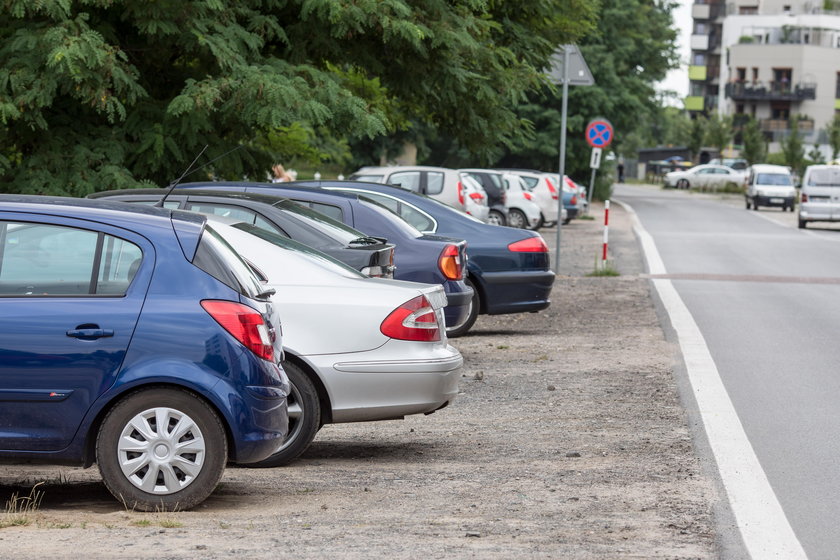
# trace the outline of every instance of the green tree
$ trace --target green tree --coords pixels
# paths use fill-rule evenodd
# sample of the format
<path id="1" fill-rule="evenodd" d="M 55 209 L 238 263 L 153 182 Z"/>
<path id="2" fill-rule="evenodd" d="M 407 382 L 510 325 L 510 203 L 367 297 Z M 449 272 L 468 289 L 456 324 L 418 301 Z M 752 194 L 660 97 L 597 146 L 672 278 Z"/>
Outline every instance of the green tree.
<path id="1" fill-rule="evenodd" d="M 808 164 L 825 164 L 825 159 L 817 144 L 814 144 L 809 151 L 807 155 Z"/>
<path id="2" fill-rule="evenodd" d="M 205 145 L 209 147 L 199 163 L 227 154 L 203 172 L 225 177 L 261 177 L 276 158 L 342 158 L 344 139 L 377 138 L 422 123 L 456 139 L 474 153 L 487 153 L 500 142 L 512 142 L 526 131 L 513 106 L 542 83 L 541 66 L 555 46 L 588 30 L 593 4 L 580 0 L 511 3 L 492 0 L 355 0 L 162 0 L 151 3 L 115 0 L 0 0 L 5 17 L 0 22 L 0 186 L 7 191 L 83 195 L 97 189 L 125 187 L 144 181 L 162 185 L 175 178 Z"/>
<path id="3" fill-rule="evenodd" d="M 747 161 L 749 165 L 762 162 L 766 155 L 766 146 L 764 137 L 755 118 L 751 116 L 742 129 L 742 136 L 743 146 L 742 155 Z"/>
<path id="4" fill-rule="evenodd" d="M 642 0 L 602 0 L 596 28 L 577 43 L 595 79 L 595 86 L 569 87 L 566 168 L 569 175 L 575 177 L 588 177 L 589 147 L 584 140 L 584 129 L 589 121 L 598 117 L 608 118 L 615 130 L 615 139 L 611 149 L 622 154 L 623 139 L 655 119 L 660 106 L 655 86 L 678 61 L 675 44 L 676 32 L 672 26 L 673 3 Z M 529 95 L 527 100 L 519 105 L 519 116 L 533 124 L 533 133 L 507 149 L 495 163 L 501 166 L 535 168 L 549 170 L 557 170 L 561 121 L 561 91 L 559 87 L 544 90 L 539 94 Z M 594 196 L 603 196 L 604 192 L 596 192 Z"/>
<path id="5" fill-rule="evenodd" d="M 724 116 L 718 114 L 708 119 L 704 138 L 704 142 L 708 145 L 716 148 L 721 158 L 726 147 L 732 142 L 733 134 L 733 124 L 731 116 Z"/>
<path id="6" fill-rule="evenodd" d="M 690 130 L 688 146 L 694 160 L 696 161 L 703 145 L 704 139 L 706 136 L 708 125 L 708 119 L 702 115 L 697 115 L 692 121 L 692 125 Z"/>
<path id="7" fill-rule="evenodd" d="M 836 160 L 840 154 L 840 115 L 836 114 L 835 115 L 827 128 L 828 142 L 831 147 L 832 153 L 831 160 Z"/>
<path id="8" fill-rule="evenodd" d="M 784 157 L 785 164 L 793 169 L 796 174 L 801 175 L 804 170 L 805 164 L 805 154 L 801 135 L 798 126 L 798 120 L 792 117 L 789 121 L 789 129 L 788 133 L 782 142 L 782 153 Z"/>

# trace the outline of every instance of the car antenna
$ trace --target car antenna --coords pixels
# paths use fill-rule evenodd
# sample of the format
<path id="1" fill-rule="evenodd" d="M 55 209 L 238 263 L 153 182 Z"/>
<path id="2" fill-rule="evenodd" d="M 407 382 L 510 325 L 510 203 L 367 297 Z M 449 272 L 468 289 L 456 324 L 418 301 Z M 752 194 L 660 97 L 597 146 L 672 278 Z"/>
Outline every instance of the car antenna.
<path id="1" fill-rule="evenodd" d="M 177 179 L 170 184 L 168 190 L 164 195 L 158 202 L 153 205 L 156 207 L 163 207 L 166 198 L 170 195 L 172 191 L 180 182 L 190 171 L 192 167 L 201 156 L 207 149 L 209 145 L 205 145 L 204 147 L 195 158 L 178 179 Z"/>

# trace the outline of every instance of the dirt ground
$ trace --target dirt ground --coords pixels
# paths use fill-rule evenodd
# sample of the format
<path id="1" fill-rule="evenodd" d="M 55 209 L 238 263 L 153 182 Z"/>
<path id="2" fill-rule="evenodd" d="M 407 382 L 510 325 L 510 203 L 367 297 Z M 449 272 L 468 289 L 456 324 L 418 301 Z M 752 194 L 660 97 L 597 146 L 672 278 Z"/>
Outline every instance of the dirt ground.
<path id="1" fill-rule="evenodd" d="M 588 277 L 602 248 L 603 206 L 593 205 L 592 220 L 577 220 L 562 228 L 561 263 L 549 310 L 535 314 L 481 317 L 470 335 L 451 341 L 465 356 L 459 397 L 451 406 L 432 415 L 387 422 L 326 426 L 303 457 L 292 466 L 274 469 L 229 468 L 216 492 L 195 511 L 151 514 L 127 511 L 106 491 L 95 469 L 0 466 L 0 499 L 28 495 L 36 482 L 43 498 L 38 510 L 23 514 L 0 513 L 0 556 L 23 558 L 83 556 L 93 558 L 361 558 L 716 558 L 719 554 L 712 508 L 720 498 L 695 453 L 674 379 L 675 348 L 665 338 L 651 300 L 649 280 L 638 277 L 644 268 L 628 214 L 615 203 L 610 210 L 610 258 L 620 277 Z M 553 248 L 555 229 L 540 232 Z"/>

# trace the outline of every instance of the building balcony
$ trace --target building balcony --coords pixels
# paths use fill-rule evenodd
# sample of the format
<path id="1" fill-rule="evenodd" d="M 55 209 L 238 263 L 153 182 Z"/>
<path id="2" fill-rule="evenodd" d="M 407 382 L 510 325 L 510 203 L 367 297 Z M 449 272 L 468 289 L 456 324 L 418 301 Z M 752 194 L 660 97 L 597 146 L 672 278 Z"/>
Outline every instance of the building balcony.
<path id="1" fill-rule="evenodd" d="M 746 82 L 734 82 L 726 85 L 725 92 L 726 96 L 736 101 L 793 101 L 814 100 L 816 96 L 816 84 L 810 83 L 800 83 L 793 86 L 785 82 L 771 82 L 767 84 Z"/>
<path id="2" fill-rule="evenodd" d="M 789 130 L 790 124 L 788 120 L 784 119 L 763 119 L 759 121 L 759 126 L 762 132 L 768 132 L 785 131 Z M 815 121 L 812 119 L 797 120 L 797 127 L 800 132 L 808 133 L 814 130 Z"/>

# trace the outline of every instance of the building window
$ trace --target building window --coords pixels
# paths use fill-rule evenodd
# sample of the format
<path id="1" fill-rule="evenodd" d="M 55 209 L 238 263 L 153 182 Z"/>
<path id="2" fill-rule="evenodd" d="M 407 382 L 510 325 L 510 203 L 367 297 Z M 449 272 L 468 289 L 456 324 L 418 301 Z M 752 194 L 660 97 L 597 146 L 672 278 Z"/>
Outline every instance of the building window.
<path id="1" fill-rule="evenodd" d="M 838 72 L 836 76 L 836 86 L 835 97 L 836 99 L 840 99 L 840 72 Z"/>
<path id="2" fill-rule="evenodd" d="M 787 121 L 790 117 L 790 102 L 775 102 L 771 104 L 771 119 L 776 120 L 782 120 Z"/>
<path id="3" fill-rule="evenodd" d="M 736 79 L 738 82 L 742 82 L 746 81 L 746 68 L 742 67 L 738 67 L 740 68 L 736 68 Z"/>
<path id="4" fill-rule="evenodd" d="M 698 22 L 694 22 L 694 35 L 708 35 L 708 27 L 706 23 Z"/>
<path id="5" fill-rule="evenodd" d="M 736 108 L 735 113 L 738 114 L 743 114 L 744 112 L 744 105 L 742 104 L 736 104 Z"/>
<path id="6" fill-rule="evenodd" d="M 692 64 L 698 66 L 706 66 L 706 57 L 704 53 L 694 53 L 692 56 Z"/>
<path id="7" fill-rule="evenodd" d="M 754 83 L 759 81 L 759 71 L 757 67 L 752 67 L 752 80 Z"/>
<path id="8" fill-rule="evenodd" d="M 787 93 L 791 91 L 792 77 L 792 68 L 772 68 L 773 76 L 773 82 L 772 87 L 773 91 L 781 93 Z"/>
<path id="9" fill-rule="evenodd" d="M 758 14 L 758 6 L 739 6 L 739 15 L 754 15 Z"/>

